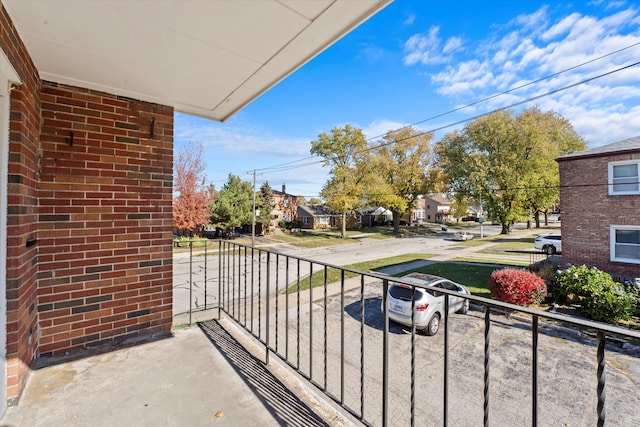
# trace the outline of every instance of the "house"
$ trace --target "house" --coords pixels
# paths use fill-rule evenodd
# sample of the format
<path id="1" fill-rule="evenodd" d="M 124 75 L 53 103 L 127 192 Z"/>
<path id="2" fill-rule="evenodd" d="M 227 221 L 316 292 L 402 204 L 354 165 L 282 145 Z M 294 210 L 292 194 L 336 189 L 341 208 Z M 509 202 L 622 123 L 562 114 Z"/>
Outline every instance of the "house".
<path id="1" fill-rule="evenodd" d="M 392 221 L 393 215 L 391 211 L 383 207 L 377 206 L 378 207 L 373 207 L 356 209 L 357 221 L 361 226 L 366 227 L 370 227 L 378 225 L 382 225 Z"/>
<path id="2" fill-rule="evenodd" d="M 286 187 L 284 183 L 282 186 L 282 191 L 273 190 L 272 208 L 271 212 L 272 218 L 272 228 L 277 228 L 283 220 L 289 222 L 297 219 L 297 212 L 298 208 L 296 196 L 286 193 Z"/>
<path id="3" fill-rule="evenodd" d="M 342 214 L 333 212 L 325 205 L 309 205 L 305 206 L 298 206 L 297 213 L 297 218 L 302 224 L 302 229 L 318 229 L 341 228 L 342 222 Z M 360 225 L 355 214 L 351 213 L 346 215 L 346 229 L 352 229 L 359 228 Z"/>
<path id="4" fill-rule="evenodd" d="M 297 218 L 302 224 L 302 229 L 309 229 L 313 230 L 318 229 L 327 229 L 332 227 L 332 215 L 329 209 L 326 205 L 308 205 L 304 206 L 298 206 L 297 211 Z"/>
<path id="5" fill-rule="evenodd" d="M 634 278 L 640 275 L 640 137 L 634 137 L 625 140 L 558 158 L 560 177 L 560 197 L 562 208 L 562 257 L 563 263 L 594 266 L 619 278 Z"/>
<path id="6" fill-rule="evenodd" d="M 426 222 L 444 223 L 452 220 L 451 213 L 451 206 L 453 202 L 446 198 L 440 195 L 434 195 L 430 196 L 425 196 L 416 200 L 414 207 L 411 211 L 410 216 L 410 223 L 415 224 Z"/>
<path id="7" fill-rule="evenodd" d="M 220 121 L 227 119 L 389 3 L 385 0 L 362 2 L 340 0 L 328 3 L 256 1 L 250 7 L 238 2 L 146 2 L 124 1 L 59 2 L 44 0 L 4 0 L 0 1 L 0 207 L 0 291 L 0 416 L 8 403 L 16 403 L 37 357 L 54 356 L 101 344 L 170 333 L 172 322 L 172 207 L 174 110 Z"/>

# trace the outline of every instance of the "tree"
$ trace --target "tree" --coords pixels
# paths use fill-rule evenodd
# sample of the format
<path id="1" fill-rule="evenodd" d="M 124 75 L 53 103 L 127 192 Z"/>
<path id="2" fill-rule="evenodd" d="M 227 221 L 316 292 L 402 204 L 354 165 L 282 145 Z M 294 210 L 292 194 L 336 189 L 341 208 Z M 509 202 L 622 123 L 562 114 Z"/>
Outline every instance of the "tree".
<path id="1" fill-rule="evenodd" d="M 526 110 L 516 119 L 522 129 L 526 132 L 525 136 L 530 142 L 531 151 L 530 155 L 531 165 L 529 169 L 531 186 L 527 191 L 525 203 L 529 206 L 529 210 L 534 216 L 537 228 L 540 228 L 539 214 L 543 212 L 547 224 L 546 218 L 552 206 L 559 198 L 559 166 L 555 159 L 563 155 L 586 149 L 586 145 L 583 139 L 575 133 L 571 125 L 567 120 L 553 112 L 543 113 L 536 107 Z"/>
<path id="2" fill-rule="evenodd" d="M 371 160 L 372 167 L 369 173 L 375 175 L 367 182 L 375 184 L 368 191 L 369 199 L 371 203 L 383 206 L 390 210 L 393 214 L 394 232 L 399 234 L 399 226 L 401 217 L 412 209 L 418 196 L 431 192 L 432 188 L 427 178 L 426 172 L 431 162 L 430 142 L 433 137 L 433 133 L 425 133 L 410 126 L 399 130 L 388 132 L 379 144 L 379 148 L 375 150 Z"/>
<path id="3" fill-rule="evenodd" d="M 197 228 L 208 224 L 211 213 L 211 205 L 215 192 L 213 185 L 205 185 L 206 178 L 205 165 L 202 159 L 203 147 L 201 143 L 193 143 L 178 152 L 175 168 L 173 211 L 173 226 L 182 233 L 192 234 Z"/>
<path id="4" fill-rule="evenodd" d="M 212 206 L 211 222 L 219 226 L 228 228 L 239 227 L 246 224 L 251 224 L 253 217 L 253 191 L 252 186 L 248 181 L 243 181 L 237 176 L 230 173 L 227 181 L 218 193 L 217 199 Z"/>
<path id="5" fill-rule="evenodd" d="M 472 198 L 481 198 L 488 209 L 491 218 L 501 224 L 503 234 L 509 233 L 514 223 L 528 217 L 533 206 L 539 209 L 549 206 L 558 190 L 558 167 L 552 167 L 556 156 L 584 148 L 584 142 L 574 131 L 568 121 L 555 113 L 542 113 L 534 107 L 523 111 L 519 117 L 513 111 L 500 111 L 470 122 L 460 131 L 455 131 L 444 136 L 435 146 L 437 171 L 434 175 L 444 178 L 451 192 L 464 194 Z"/>
<path id="6" fill-rule="evenodd" d="M 330 167 L 330 177 L 321 192 L 321 196 L 326 200 L 326 204 L 334 211 L 341 213 L 342 218 L 341 231 L 341 236 L 346 238 L 346 214 L 361 206 L 364 187 L 364 180 L 367 176 L 366 170 L 363 166 L 368 155 L 367 142 L 361 129 L 353 127 L 348 124 L 341 128 L 335 127 L 328 133 L 322 133 L 318 135 L 318 139 L 311 142 L 311 154 L 318 155 L 324 158 L 324 165 Z"/>
<path id="7" fill-rule="evenodd" d="M 271 214 L 274 198 L 274 194 L 272 188 L 266 180 L 262 185 L 260 189 L 259 193 L 256 198 L 256 208 L 259 212 L 256 217 L 256 221 L 258 224 L 262 224 L 264 229 L 268 230 L 274 215 Z"/>

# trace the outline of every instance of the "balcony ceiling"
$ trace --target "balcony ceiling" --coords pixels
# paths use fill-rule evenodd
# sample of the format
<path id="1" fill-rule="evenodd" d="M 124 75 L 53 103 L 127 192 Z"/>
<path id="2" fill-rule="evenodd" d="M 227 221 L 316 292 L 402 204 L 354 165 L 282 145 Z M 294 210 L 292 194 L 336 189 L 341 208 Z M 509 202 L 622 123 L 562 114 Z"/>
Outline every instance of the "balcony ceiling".
<path id="1" fill-rule="evenodd" d="M 169 0 L 161 1 L 139 0 L 0 0 L 6 8 L 43 79 L 172 106 L 178 111 L 221 121 L 228 118 L 388 4 L 392 0 Z"/>

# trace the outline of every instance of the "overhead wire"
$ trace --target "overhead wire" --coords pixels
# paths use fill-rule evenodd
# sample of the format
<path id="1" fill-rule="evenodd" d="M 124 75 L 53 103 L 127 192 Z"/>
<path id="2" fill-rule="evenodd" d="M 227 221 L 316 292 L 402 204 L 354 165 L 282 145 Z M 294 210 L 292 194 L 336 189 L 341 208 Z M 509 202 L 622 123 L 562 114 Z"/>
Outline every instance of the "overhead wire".
<path id="1" fill-rule="evenodd" d="M 445 112 L 427 118 L 409 125 L 393 130 L 395 132 L 407 129 L 421 124 L 477 105 L 490 100 L 516 91 L 558 76 L 562 74 L 579 68 L 640 45 L 640 41 L 629 45 L 576 65 L 517 86 Z M 638 61 L 636 63 L 578 82 L 568 86 L 559 88 L 541 95 L 531 98 L 494 110 L 417 134 L 407 138 L 407 139 L 431 133 L 474 120 L 486 116 L 495 112 L 503 111 L 532 101 L 594 80 L 614 73 L 638 64 Z M 299 165 L 293 165 L 293 164 L 309 160 L 316 156 L 310 156 L 305 158 L 268 167 L 256 169 L 267 173 L 291 170 L 316 164 L 322 163 L 326 160 L 319 160 L 312 162 Z M 366 139 L 366 141 L 374 141 L 387 135 L 387 133 L 371 137 Z M 405 139 L 397 140 L 375 147 L 370 147 L 369 150 L 380 148 Z M 285 167 L 292 164 L 290 168 Z"/>
<path id="2" fill-rule="evenodd" d="M 396 139 L 366 148 L 357 152 L 358 154 L 382 148 L 406 140 L 436 132 L 442 130 L 484 117 L 497 112 L 503 111 L 561 92 L 621 71 L 639 65 L 640 61 L 638 61 L 580 81 L 575 83 L 552 90 L 511 104 L 483 113 L 457 121 L 450 123 L 425 131 L 414 134 L 404 138 Z M 295 169 L 325 162 L 327 160 L 324 159 L 293 166 L 287 166 L 283 164 L 278 167 L 274 166 L 269 168 L 265 168 L 259 169 L 265 173 L 278 172 Z M 408 128 L 406 127 L 399 130 Z"/>

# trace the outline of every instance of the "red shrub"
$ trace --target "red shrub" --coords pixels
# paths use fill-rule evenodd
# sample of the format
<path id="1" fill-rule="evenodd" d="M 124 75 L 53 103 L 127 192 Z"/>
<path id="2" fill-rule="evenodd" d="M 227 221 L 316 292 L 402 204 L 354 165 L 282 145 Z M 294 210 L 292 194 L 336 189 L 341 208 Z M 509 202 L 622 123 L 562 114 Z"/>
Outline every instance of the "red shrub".
<path id="1" fill-rule="evenodd" d="M 545 296 L 547 291 L 545 281 L 533 273 L 524 270 L 508 269 L 502 269 L 494 272 L 489 279 L 489 289 L 493 298 L 501 301 L 524 306 L 528 306 L 534 303 L 541 302 Z"/>

